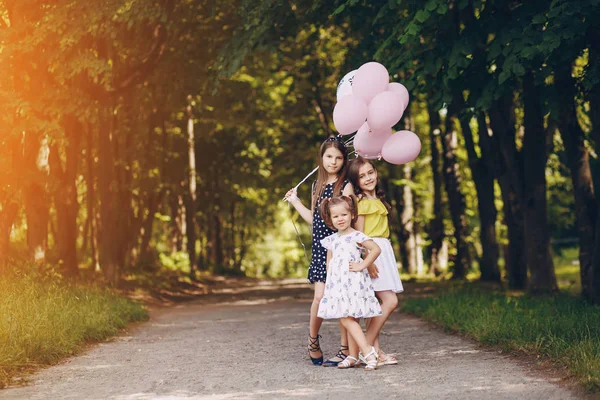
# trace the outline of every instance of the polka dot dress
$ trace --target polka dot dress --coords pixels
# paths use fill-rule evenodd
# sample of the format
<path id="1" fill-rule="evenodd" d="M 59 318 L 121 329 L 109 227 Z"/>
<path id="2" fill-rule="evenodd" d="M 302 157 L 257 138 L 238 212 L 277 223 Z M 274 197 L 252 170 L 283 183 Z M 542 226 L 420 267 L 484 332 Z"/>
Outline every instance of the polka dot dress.
<path id="1" fill-rule="evenodd" d="M 322 199 L 332 197 L 335 183 L 326 184 L 322 197 L 317 200 L 313 213 L 312 251 L 311 261 L 308 272 L 308 280 L 312 283 L 326 281 L 326 269 L 327 251 L 321 244 L 321 240 L 330 235 L 336 232 L 328 227 L 323 220 L 319 211 Z M 343 188 L 348 182 L 344 181 Z"/>

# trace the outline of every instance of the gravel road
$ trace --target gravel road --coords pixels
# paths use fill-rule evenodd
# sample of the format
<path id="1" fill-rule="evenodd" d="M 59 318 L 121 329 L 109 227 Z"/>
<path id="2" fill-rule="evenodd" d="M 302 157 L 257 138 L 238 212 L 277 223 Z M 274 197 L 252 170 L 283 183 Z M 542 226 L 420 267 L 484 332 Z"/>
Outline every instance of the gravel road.
<path id="1" fill-rule="evenodd" d="M 464 338 L 446 334 L 415 317 L 395 312 L 386 326 L 381 340 L 385 351 L 397 353 L 400 361 L 398 366 L 387 366 L 370 373 L 360 369 L 343 370 L 312 366 L 305 350 L 308 315 L 311 291 L 303 281 L 289 280 L 276 283 L 268 282 L 222 288 L 197 300 L 152 310 L 150 321 L 132 328 L 110 341 L 93 346 L 88 351 L 61 364 L 41 371 L 31 377 L 29 386 L 12 388 L 0 391 L 0 399 L 110 399 L 125 400 L 158 399 L 328 399 L 350 398 L 443 399 L 572 399 L 581 397 L 561 384 L 559 379 L 511 356 L 488 350 Z M 337 321 L 326 321 L 323 327 L 321 343 L 327 357 L 336 352 L 339 338 Z"/>

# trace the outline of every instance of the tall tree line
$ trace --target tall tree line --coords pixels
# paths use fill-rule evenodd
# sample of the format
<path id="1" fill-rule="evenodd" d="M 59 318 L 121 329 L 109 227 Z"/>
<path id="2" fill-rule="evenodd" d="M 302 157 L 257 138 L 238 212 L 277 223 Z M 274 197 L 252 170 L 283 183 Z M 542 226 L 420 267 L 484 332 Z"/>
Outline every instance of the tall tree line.
<path id="1" fill-rule="evenodd" d="M 240 274 L 243 260 L 258 233 L 271 223 L 278 197 L 269 178 L 277 152 L 270 147 L 281 139 L 281 127 L 266 122 L 273 119 L 271 91 L 286 90 L 286 82 L 267 82 L 275 64 L 268 54 L 256 54 L 256 66 L 232 79 L 218 79 L 218 51 L 232 36 L 230 27 L 239 19 L 228 4 L 171 0 L 130 2 L 116 0 L 94 4 L 77 0 L 62 2 L 30 0 L 1 2 L 0 15 L 1 68 L 0 95 L 3 110 L 0 161 L 0 264 L 5 272 L 19 259 L 58 266 L 64 276 L 78 276 L 83 265 L 101 271 L 108 282 L 116 283 L 131 268 L 156 269 L 158 252 L 188 252 L 192 278 L 198 270 Z M 299 132 L 306 129 L 306 124 L 292 128 Z"/>
<path id="2" fill-rule="evenodd" d="M 373 59 L 380 61 L 414 93 L 422 94 L 428 116 L 429 146 L 432 170 L 434 214 L 425 224 L 430 240 L 430 267 L 438 269 L 438 255 L 447 231 L 439 219 L 444 213 L 440 204 L 445 201 L 451 226 L 454 277 L 462 279 L 471 267 L 473 258 L 478 260 L 482 280 L 499 281 L 501 276 L 497 260 L 503 255 L 508 283 L 511 288 L 528 290 L 533 294 L 556 292 L 557 285 L 551 251 L 546 176 L 548 158 L 558 140 L 572 179 L 572 192 L 580 249 L 580 260 L 583 297 L 596 303 L 600 302 L 597 226 L 598 204 L 593 186 L 594 171 L 590 167 L 590 150 L 598 151 L 598 93 L 597 45 L 599 1 L 549 1 L 538 2 L 479 0 L 380 1 L 339 0 L 332 2 L 297 2 L 289 14 L 304 10 L 298 21 L 340 27 L 357 42 L 348 52 L 347 70 Z M 465 192 L 470 181 L 474 184 L 478 221 L 473 225 L 467 212 Z M 507 244 L 501 252 L 496 229 L 499 215 L 506 230 Z M 281 33 L 279 27 L 265 28 L 262 38 L 272 38 Z M 246 35 L 241 29 L 237 36 L 261 47 L 260 39 Z M 479 230 L 478 247 L 470 244 L 474 226 Z M 270 1 L 270 7 L 280 10 L 287 8 L 280 1 Z M 500 188 L 501 208 L 497 208 L 495 184 Z M 457 158 L 462 149 L 464 145 L 466 164 Z M 403 202 L 397 195 L 394 201 Z"/>
<path id="3" fill-rule="evenodd" d="M 172 0 L 128 2 L 113 0 L 91 6 L 82 0 L 61 1 L 1 1 L 0 38 L 0 101 L 3 108 L 0 161 L 0 265 L 6 269 L 16 257 L 59 266 L 65 276 L 76 276 L 83 264 L 99 270 L 114 284 L 130 268 L 156 269 L 158 252 L 187 253 L 192 278 L 201 269 L 221 273 L 243 273 L 245 260 L 266 233 L 278 230 L 279 196 L 314 166 L 318 143 L 334 130 L 331 122 L 337 79 L 372 58 L 387 66 L 394 80 L 402 81 L 411 91 L 412 103 L 402 123 L 420 134 L 424 151 L 414 164 L 397 168 L 382 165 L 382 176 L 394 210 L 394 229 L 404 269 L 412 273 L 440 274 L 450 265 L 453 278 L 462 279 L 477 265 L 482 280 L 498 282 L 504 274 L 509 287 L 541 294 L 557 290 L 550 242 L 556 205 L 547 200 L 554 190 L 547 178 L 550 159 L 568 171 L 572 196 L 561 199 L 576 216 L 583 297 L 597 303 L 600 299 L 600 230 L 596 220 L 600 211 L 593 185 L 597 175 L 590 158 L 599 152 L 598 1 L 517 1 L 473 0 L 288 2 L 233 0 L 226 2 Z"/>

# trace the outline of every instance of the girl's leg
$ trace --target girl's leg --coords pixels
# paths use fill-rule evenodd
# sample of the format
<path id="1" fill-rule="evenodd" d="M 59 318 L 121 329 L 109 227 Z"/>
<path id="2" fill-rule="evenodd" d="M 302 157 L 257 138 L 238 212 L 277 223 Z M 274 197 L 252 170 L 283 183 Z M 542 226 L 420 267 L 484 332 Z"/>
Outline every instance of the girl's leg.
<path id="1" fill-rule="evenodd" d="M 348 334 L 346 330 L 340 321 L 339 325 L 340 333 L 340 341 L 341 345 L 338 351 L 335 356 L 327 360 L 322 364 L 325 366 L 336 366 L 348 356 Z"/>
<path id="2" fill-rule="evenodd" d="M 323 320 L 317 316 L 319 304 L 324 294 L 325 283 L 321 282 L 314 282 L 314 295 L 313 300 L 311 306 L 310 314 L 309 331 L 309 351 L 312 337 L 313 344 L 316 339 L 317 340 L 320 328 L 322 324 Z M 321 349 L 314 351 L 310 351 L 310 356 L 313 358 L 319 358 L 323 356 Z"/>
<path id="3" fill-rule="evenodd" d="M 339 324 L 340 336 L 340 342 L 342 347 L 348 348 L 349 344 L 348 332 L 341 322 Z M 348 355 L 348 350 L 343 350 L 344 354 Z"/>
<path id="4" fill-rule="evenodd" d="M 374 349 L 369 345 L 361 327 L 357 320 L 351 317 L 339 319 L 347 330 L 349 335 L 356 343 L 358 347 L 369 363 L 374 360 L 375 364 L 372 368 L 367 369 L 374 369 L 376 364 L 376 352 L 373 354 L 369 355 Z"/>
<path id="5" fill-rule="evenodd" d="M 367 339 L 368 343 L 374 346 L 379 353 L 380 348 L 379 345 L 379 334 L 383 326 L 391 314 L 397 306 L 398 302 L 397 296 L 393 291 L 389 290 L 385 291 L 376 292 L 377 297 L 379 297 L 381 301 L 382 315 L 372 318 L 367 321 Z"/>
<path id="6" fill-rule="evenodd" d="M 379 338 L 379 334 L 374 340 L 372 344 L 373 348 L 374 346 L 378 352 L 380 351 Z M 372 318 L 367 318 L 366 320 L 365 318 L 365 323 L 367 331 L 368 333 L 369 328 Z M 368 335 L 367 338 L 368 340 Z"/>
<path id="7" fill-rule="evenodd" d="M 354 340 L 350 334 L 348 334 L 348 339 L 349 355 L 353 356 L 354 358 L 358 358 L 359 351 L 359 347 L 357 342 Z"/>
<path id="8" fill-rule="evenodd" d="M 358 354 L 359 356 L 359 348 L 357 342 L 353 339 L 351 335 L 347 334 L 348 346 L 349 349 L 345 359 L 338 364 L 338 368 L 345 369 L 354 367 L 359 361 Z M 342 324 L 341 320 L 339 324 Z"/>

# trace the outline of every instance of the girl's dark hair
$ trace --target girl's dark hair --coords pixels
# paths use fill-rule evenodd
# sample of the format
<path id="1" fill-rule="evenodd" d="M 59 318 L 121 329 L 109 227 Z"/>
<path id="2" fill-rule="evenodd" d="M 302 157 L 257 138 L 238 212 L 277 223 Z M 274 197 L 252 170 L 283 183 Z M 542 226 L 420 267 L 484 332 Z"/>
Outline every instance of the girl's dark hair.
<path id="1" fill-rule="evenodd" d="M 359 172 L 360 168 L 367 164 L 369 164 L 377 171 L 376 167 L 371 161 L 359 156 L 355 159 L 351 161 L 348 168 L 347 177 L 349 181 L 353 186 L 356 195 L 360 197 L 364 195 L 359 185 Z M 391 205 L 386 201 L 384 192 L 381 188 L 381 183 L 378 177 L 375 189 L 377 198 L 381 201 L 389 212 L 391 209 Z"/>
<path id="2" fill-rule="evenodd" d="M 324 221 L 328 227 L 334 230 L 336 229 L 333 225 L 331 217 L 330 208 L 337 205 L 342 204 L 346 205 L 350 212 L 352 216 L 351 221 L 351 226 L 353 229 L 358 217 L 357 198 L 353 195 L 348 196 L 342 196 L 332 197 L 331 199 L 327 198 L 323 200 L 320 211 Z"/>
<path id="3" fill-rule="evenodd" d="M 323 155 L 328 148 L 334 147 L 342 153 L 343 157 L 343 163 L 342 167 L 338 173 L 338 178 L 333 189 L 333 196 L 337 195 L 341 195 L 344 181 L 346 180 L 348 165 L 348 153 L 346 147 L 340 137 L 330 137 L 321 144 L 319 155 L 318 166 L 318 176 L 313 191 L 312 208 L 314 208 L 319 198 L 323 195 L 328 177 L 328 173 L 323 166 Z"/>

